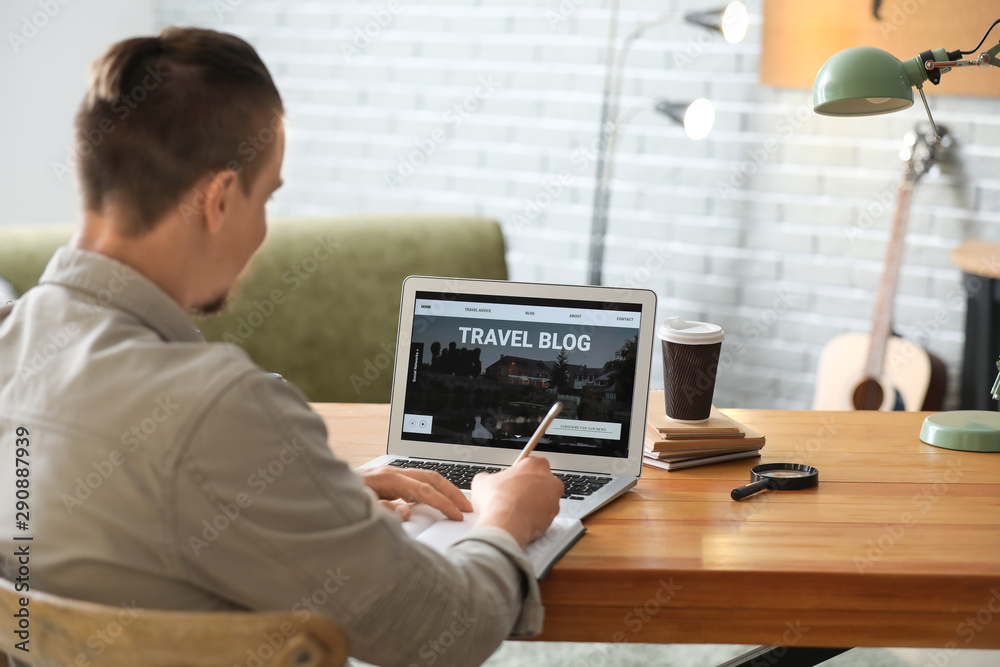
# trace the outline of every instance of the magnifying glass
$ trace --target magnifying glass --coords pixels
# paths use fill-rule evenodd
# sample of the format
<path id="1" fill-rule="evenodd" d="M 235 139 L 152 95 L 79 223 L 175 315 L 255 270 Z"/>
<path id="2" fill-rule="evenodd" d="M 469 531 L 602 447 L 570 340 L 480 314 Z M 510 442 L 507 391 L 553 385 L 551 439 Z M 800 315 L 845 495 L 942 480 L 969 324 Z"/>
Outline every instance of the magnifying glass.
<path id="1" fill-rule="evenodd" d="M 751 483 L 733 490 L 731 496 L 733 500 L 739 500 L 765 489 L 790 490 L 796 490 L 816 487 L 819 482 L 818 469 L 808 465 L 789 463 L 772 463 L 754 466 L 751 470 Z"/>

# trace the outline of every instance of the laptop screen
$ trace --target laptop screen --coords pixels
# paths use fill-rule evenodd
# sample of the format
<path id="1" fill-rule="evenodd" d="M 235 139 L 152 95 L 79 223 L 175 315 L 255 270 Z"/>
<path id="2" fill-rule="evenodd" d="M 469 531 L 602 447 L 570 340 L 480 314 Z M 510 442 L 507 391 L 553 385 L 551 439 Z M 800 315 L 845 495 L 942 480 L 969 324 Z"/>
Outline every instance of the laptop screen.
<path id="1" fill-rule="evenodd" d="M 550 298 L 416 291 L 408 349 L 397 349 L 397 356 L 408 353 L 401 440 L 521 450 L 554 402 L 563 402 L 563 409 L 537 447 L 536 451 L 609 457 L 628 457 L 642 307 L 639 303 L 616 303 Z"/>

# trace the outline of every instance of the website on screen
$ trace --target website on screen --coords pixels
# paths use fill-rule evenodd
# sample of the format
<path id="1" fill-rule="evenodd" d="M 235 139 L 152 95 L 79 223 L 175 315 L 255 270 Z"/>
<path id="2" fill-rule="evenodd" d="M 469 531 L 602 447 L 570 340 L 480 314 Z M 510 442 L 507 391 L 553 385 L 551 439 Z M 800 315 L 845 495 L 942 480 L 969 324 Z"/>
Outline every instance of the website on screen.
<path id="1" fill-rule="evenodd" d="M 563 402 L 563 410 L 547 430 L 537 451 L 626 457 L 635 379 L 637 345 L 641 314 L 640 305 L 477 296 L 418 292 L 415 302 L 402 430 L 405 439 L 504 448 L 522 448 L 554 402 Z"/>

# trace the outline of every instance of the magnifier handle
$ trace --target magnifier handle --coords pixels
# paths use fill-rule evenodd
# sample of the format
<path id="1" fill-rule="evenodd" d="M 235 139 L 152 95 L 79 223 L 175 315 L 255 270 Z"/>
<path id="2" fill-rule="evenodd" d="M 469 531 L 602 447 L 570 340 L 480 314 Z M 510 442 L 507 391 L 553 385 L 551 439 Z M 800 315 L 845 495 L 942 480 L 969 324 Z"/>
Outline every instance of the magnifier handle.
<path id="1" fill-rule="evenodd" d="M 736 489 L 732 490 L 731 495 L 732 499 L 737 501 L 767 488 L 770 486 L 770 480 L 765 479 L 754 482 Z"/>

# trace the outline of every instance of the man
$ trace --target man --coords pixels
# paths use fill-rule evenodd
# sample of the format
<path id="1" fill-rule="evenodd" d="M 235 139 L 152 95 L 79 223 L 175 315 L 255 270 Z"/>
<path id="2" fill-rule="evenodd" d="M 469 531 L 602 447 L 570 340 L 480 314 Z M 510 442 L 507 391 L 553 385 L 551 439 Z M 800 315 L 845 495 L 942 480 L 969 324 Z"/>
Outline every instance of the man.
<path id="1" fill-rule="evenodd" d="M 85 217 L 70 247 L 58 249 L 36 288 L 0 311 L 0 510 L 5 526 L 14 526 L 15 490 L 7 480 L 27 479 L 30 509 L 30 584 L 39 590 L 108 604 L 167 609 L 263 609 L 326 614 L 344 628 L 356 657 L 380 664 L 477 664 L 486 658 L 506 636 L 538 633 L 542 617 L 538 588 L 521 548 L 544 531 L 557 512 L 562 486 L 539 456 L 473 483 L 472 501 L 479 518 L 469 536 L 442 556 L 407 537 L 400 525 L 413 501 L 427 502 L 454 519 L 472 508 L 460 491 L 435 473 L 381 469 L 357 476 L 329 452 L 324 424 L 297 390 L 255 366 L 238 347 L 205 343 L 186 315 L 217 311 L 266 233 L 265 202 L 279 186 L 285 138 L 280 97 L 265 67 L 250 45 L 233 36 L 197 29 L 168 29 L 159 36 L 126 40 L 113 46 L 93 64 L 90 87 L 75 120 Z M 26 455 L 28 474 L 16 473 L 16 443 Z M 17 550 L 8 528 L 0 539 L 4 555 Z M 46 364 L 28 364 L 44 347 Z M 8 559 L 5 575 L 11 579 L 17 565 Z"/>

